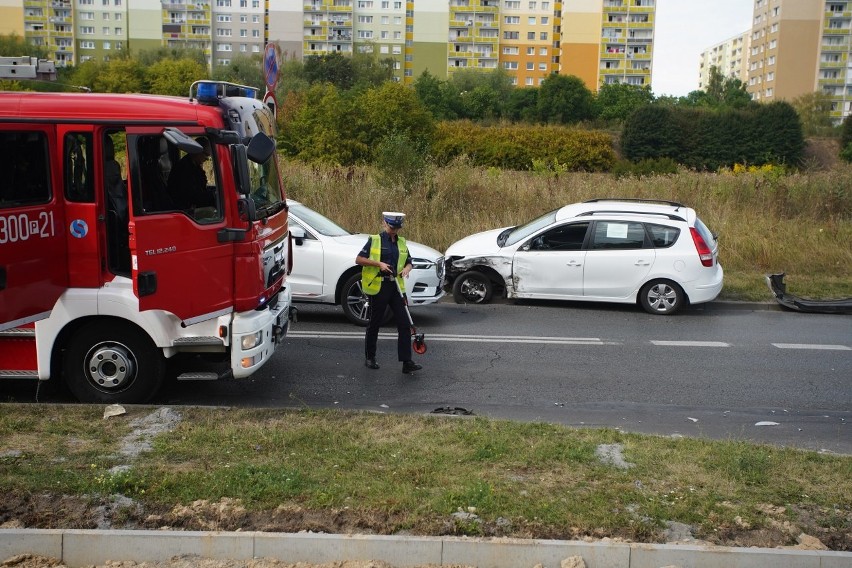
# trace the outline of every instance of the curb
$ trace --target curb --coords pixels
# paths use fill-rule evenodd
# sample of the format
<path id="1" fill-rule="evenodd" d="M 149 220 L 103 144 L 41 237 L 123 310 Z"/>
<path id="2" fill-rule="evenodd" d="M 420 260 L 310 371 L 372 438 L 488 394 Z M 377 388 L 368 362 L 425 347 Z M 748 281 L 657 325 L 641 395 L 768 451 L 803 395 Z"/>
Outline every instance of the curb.
<path id="1" fill-rule="evenodd" d="M 832 551 L 810 551 L 786 549 L 734 548 L 696 545 L 648 544 L 492 538 L 442 537 L 418 537 L 297 533 L 161 531 L 142 530 L 0 529 L 0 562 L 15 555 L 32 554 L 59 559 L 70 568 L 105 564 L 109 560 L 144 562 L 167 561 L 176 556 L 193 555 L 208 559 L 245 561 L 262 558 L 273 558 L 288 562 L 328 563 L 349 560 L 380 560 L 399 567 L 426 564 L 444 566 L 461 564 L 485 568 L 558 568 L 566 557 L 581 556 L 587 568 L 659 568 L 665 566 L 687 566 L 691 568 L 715 568 L 733 566 L 740 568 L 784 567 L 797 568 L 848 568 L 852 563 L 852 553 Z"/>

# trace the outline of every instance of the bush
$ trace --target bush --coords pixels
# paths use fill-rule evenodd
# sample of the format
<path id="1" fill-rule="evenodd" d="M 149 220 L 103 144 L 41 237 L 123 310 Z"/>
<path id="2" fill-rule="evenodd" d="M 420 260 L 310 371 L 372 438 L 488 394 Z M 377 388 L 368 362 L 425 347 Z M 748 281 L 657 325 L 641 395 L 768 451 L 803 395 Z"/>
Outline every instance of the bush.
<path id="1" fill-rule="evenodd" d="M 437 163 L 444 166 L 460 156 L 468 156 L 472 165 L 515 170 L 529 170 L 534 167 L 534 162 L 540 164 L 556 164 L 568 171 L 583 171 L 596 172 L 609 170 L 616 159 L 611 137 L 605 133 L 573 129 L 557 126 L 504 125 L 493 127 L 479 126 L 467 121 L 442 122 L 438 126 L 432 150 Z"/>

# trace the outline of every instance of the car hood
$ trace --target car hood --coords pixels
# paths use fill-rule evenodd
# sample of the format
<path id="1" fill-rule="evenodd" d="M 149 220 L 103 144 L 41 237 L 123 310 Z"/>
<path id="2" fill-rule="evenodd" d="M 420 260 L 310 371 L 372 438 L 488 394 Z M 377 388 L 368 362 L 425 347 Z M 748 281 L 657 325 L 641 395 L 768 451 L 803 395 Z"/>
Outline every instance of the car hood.
<path id="1" fill-rule="evenodd" d="M 440 252 L 428 246 L 412 241 L 406 240 L 409 251 L 410 258 L 417 258 L 435 262 L 442 256 Z M 365 234 L 354 234 L 350 235 L 335 237 L 331 237 L 331 240 L 343 246 L 350 246 L 358 251 L 362 249 L 371 235 Z"/>
<path id="2" fill-rule="evenodd" d="M 474 234 L 466 237 L 450 245 L 446 252 L 446 257 L 456 256 L 463 257 L 475 255 L 476 256 L 485 256 L 499 252 L 501 248 L 497 243 L 497 238 L 500 233 L 506 230 L 507 227 L 499 229 L 491 230 Z"/>

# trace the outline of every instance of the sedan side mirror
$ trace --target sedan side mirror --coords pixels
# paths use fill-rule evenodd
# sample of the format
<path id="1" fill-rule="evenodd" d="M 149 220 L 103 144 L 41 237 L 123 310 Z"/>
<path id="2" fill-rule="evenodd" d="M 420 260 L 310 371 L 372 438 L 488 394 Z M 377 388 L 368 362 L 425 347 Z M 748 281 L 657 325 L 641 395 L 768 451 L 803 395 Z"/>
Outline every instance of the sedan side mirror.
<path id="1" fill-rule="evenodd" d="M 291 227 L 290 232 L 291 238 L 295 240 L 297 246 L 301 246 L 306 238 L 306 234 L 305 230 L 301 227 Z"/>

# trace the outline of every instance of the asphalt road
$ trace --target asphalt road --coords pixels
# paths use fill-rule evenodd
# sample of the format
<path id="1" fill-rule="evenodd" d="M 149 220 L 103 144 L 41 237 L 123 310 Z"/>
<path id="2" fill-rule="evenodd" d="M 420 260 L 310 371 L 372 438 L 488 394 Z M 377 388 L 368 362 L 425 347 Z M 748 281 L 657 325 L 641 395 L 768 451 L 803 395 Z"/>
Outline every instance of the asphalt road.
<path id="1" fill-rule="evenodd" d="M 605 426 L 636 432 L 727 439 L 742 439 L 852 455 L 852 317 L 784 312 L 771 305 L 755 307 L 717 303 L 691 308 L 676 317 L 652 316 L 632 306 L 570 303 L 527 302 L 464 306 L 443 302 L 411 309 L 418 329 L 426 334 L 427 353 L 415 357 L 425 368 L 414 375 L 404 375 L 395 359 L 395 329 L 384 327 L 379 346 L 379 370 L 367 370 L 363 364 L 363 330 L 347 323 L 338 308 L 300 304 L 300 320 L 292 326 L 282 351 L 253 377 L 239 381 L 169 383 L 154 402 L 160 404 L 183 404 L 364 409 L 383 412 L 462 413 L 517 420 L 555 422 L 578 427 Z M 0 383 L 2 399 L 31 400 L 35 386 L 13 387 Z M 56 395 L 44 390 L 40 400 L 55 401 Z"/>

